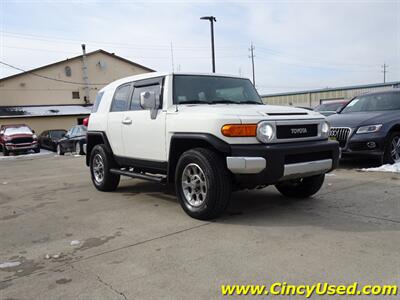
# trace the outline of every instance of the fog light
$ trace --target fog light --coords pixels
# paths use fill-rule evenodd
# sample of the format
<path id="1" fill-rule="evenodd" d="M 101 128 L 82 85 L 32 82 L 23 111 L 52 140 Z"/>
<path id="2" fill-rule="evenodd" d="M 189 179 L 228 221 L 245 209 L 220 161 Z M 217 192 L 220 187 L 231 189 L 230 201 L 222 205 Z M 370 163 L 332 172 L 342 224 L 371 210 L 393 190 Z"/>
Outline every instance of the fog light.
<path id="1" fill-rule="evenodd" d="M 367 146 L 369 149 L 373 149 L 376 148 L 376 143 L 372 141 L 368 141 L 370 142 L 367 142 Z"/>

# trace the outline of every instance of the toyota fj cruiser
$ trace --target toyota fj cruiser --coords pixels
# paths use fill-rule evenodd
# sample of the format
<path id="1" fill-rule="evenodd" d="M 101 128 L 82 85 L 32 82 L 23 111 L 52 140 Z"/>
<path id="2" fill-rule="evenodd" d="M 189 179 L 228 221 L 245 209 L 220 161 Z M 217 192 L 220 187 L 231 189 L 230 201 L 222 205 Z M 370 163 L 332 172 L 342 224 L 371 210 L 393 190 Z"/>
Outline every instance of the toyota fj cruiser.
<path id="1" fill-rule="evenodd" d="M 121 175 L 164 183 L 174 183 L 178 199 L 185 212 L 192 217 L 200 219 L 214 218 L 221 214 L 228 204 L 232 190 L 264 187 L 272 184 L 285 196 L 299 198 L 309 197 L 317 192 L 322 186 L 325 174 L 337 166 L 339 154 L 338 142 L 328 140 L 330 127 L 325 118 L 318 113 L 296 108 L 264 105 L 253 85 L 248 79 L 238 77 L 212 74 L 151 73 L 119 79 L 99 91 L 89 121 L 88 127 L 86 164 L 90 167 L 91 177 L 95 187 L 101 191 L 111 191 L 117 188 Z"/>

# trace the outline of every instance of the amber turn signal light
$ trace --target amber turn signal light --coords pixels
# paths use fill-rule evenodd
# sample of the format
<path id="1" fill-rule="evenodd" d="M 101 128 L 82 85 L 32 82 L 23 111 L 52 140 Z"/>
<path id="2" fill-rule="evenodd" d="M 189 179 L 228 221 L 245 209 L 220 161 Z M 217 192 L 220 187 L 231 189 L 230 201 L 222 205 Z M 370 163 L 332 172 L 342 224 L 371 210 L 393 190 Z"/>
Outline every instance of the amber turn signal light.
<path id="1" fill-rule="evenodd" d="M 224 136 L 231 137 L 254 137 L 256 136 L 257 124 L 226 124 L 228 125 L 224 125 L 221 129 L 221 131 Z"/>

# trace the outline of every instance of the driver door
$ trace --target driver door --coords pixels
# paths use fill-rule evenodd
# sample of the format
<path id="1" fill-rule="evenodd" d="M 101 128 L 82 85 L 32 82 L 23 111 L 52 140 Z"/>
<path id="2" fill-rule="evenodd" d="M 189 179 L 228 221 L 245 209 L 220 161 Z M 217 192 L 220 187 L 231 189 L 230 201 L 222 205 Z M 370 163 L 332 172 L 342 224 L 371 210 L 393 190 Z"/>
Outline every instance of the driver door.
<path id="1" fill-rule="evenodd" d="M 125 157 L 129 158 L 154 162 L 166 162 L 165 130 L 166 112 L 162 110 L 162 102 L 163 78 L 154 78 L 135 82 L 133 86 L 133 90 L 129 110 L 125 111 L 123 116 L 123 120 L 127 121 L 122 124 L 122 138 Z M 160 106 L 154 119 L 151 118 L 150 110 L 144 110 L 140 104 L 140 94 L 147 91 L 152 92 L 160 99 Z"/>

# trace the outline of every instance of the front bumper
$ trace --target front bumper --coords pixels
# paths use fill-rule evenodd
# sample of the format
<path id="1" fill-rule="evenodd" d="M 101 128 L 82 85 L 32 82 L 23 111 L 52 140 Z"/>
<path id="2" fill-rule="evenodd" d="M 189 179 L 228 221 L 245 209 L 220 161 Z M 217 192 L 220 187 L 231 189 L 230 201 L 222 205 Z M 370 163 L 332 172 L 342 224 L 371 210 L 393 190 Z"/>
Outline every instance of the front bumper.
<path id="1" fill-rule="evenodd" d="M 386 135 L 380 132 L 376 133 L 366 134 L 355 134 L 351 135 L 347 142 L 345 147 L 342 150 L 343 156 L 382 156 L 384 152 L 386 137 Z"/>
<path id="2" fill-rule="evenodd" d="M 283 180 L 310 176 L 318 174 L 322 174 L 330 171 L 337 167 L 339 158 L 339 146 L 337 142 L 325 140 L 315 141 L 291 143 L 263 145 L 259 144 L 255 145 L 231 145 L 231 154 L 227 159 L 227 166 L 235 176 L 235 180 L 243 186 L 250 187 L 273 184 Z"/>
<path id="3" fill-rule="evenodd" d="M 39 147 L 38 143 L 36 141 L 35 143 L 31 143 L 17 144 L 7 143 L 5 144 L 5 148 L 10 151 L 27 150 L 35 149 Z"/>

